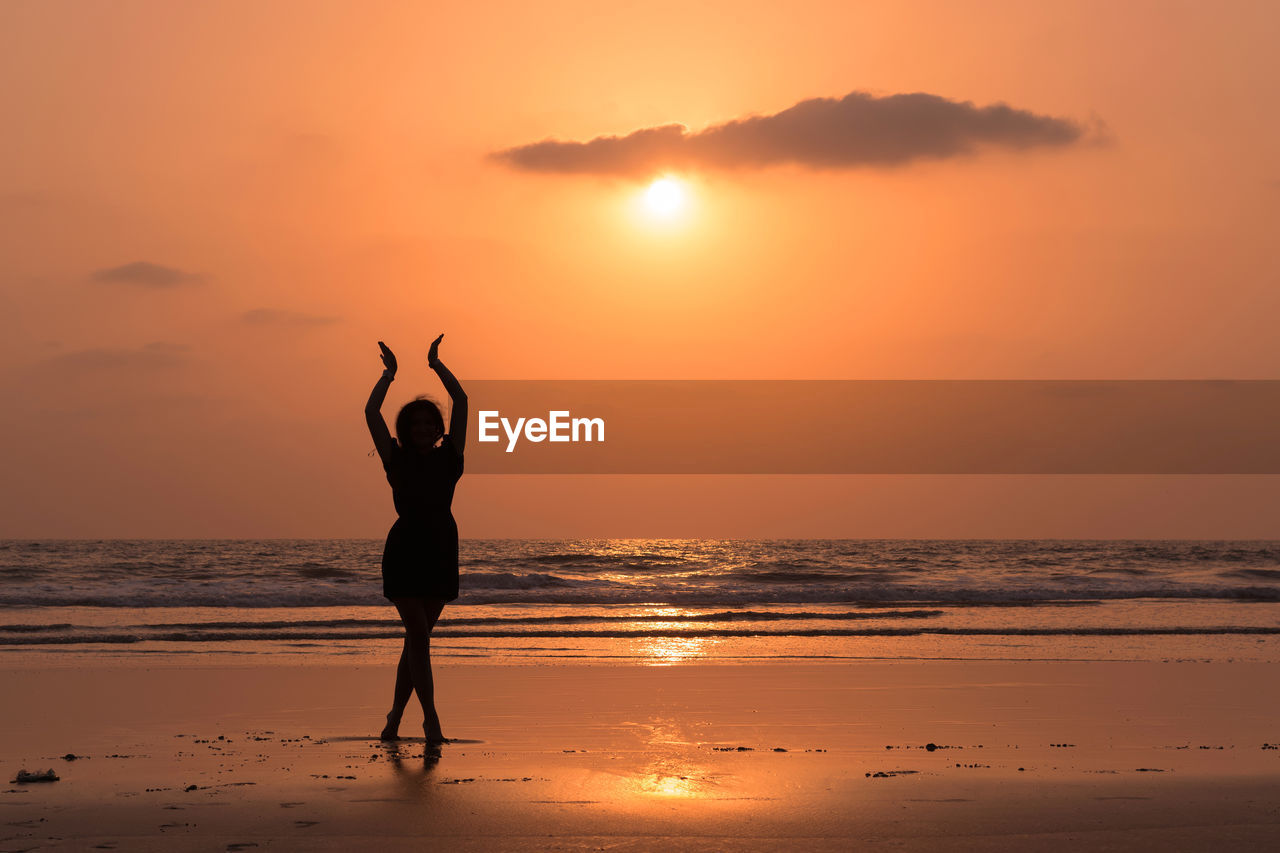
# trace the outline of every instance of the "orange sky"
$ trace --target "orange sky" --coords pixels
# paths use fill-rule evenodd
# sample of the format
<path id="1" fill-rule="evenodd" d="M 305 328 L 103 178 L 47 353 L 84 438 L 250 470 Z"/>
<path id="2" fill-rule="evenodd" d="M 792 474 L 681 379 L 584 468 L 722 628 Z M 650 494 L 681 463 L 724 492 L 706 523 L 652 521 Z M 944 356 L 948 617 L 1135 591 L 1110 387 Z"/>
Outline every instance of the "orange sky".
<path id="1" fill-rule="evenodd" d="M 1280 263 L 1270 245 L 1280 211 L 1280 78 L 1273 50 L 1280 10 L 1272 3 L 761 4 L 498 4 L 26 2 L 0 6 L 0 378 L 7 401 L 0 422 L 6 457 L 0 537 L 382 536 L 394 512 L 359 411 L 379 370 L 376 339 L 396 347 L 403 367 L 385 409 L 438 386 L 423 365 L 429 339 L 445 331 L 442 354 L 460 378 L 1269 378 L 1280 376 Z M 454 507 L 464 537 L 593 535 L 996 536 L 1280 536 L 1280 478 L 568 478 L 468 477 Z M 679 226 L 636 221 L 631 204 L 643 185 L 614 178 L 522 173 L 486 159 L 491 152 L 549 138 L 583 140 L 678 122 L 691 130 L 857 89 L 880 96 L 916 92 L 1106 125 L 1107 141 L 1014 152 L 996 150 L 894 167 L 815 171 L 796 166 L 689 174 L 690 208 Z M 164 286 L 94 276 L 137 261 L 181 271 L 189 279 Z M 787 428 L 749 419 L 767 453 Z"/>

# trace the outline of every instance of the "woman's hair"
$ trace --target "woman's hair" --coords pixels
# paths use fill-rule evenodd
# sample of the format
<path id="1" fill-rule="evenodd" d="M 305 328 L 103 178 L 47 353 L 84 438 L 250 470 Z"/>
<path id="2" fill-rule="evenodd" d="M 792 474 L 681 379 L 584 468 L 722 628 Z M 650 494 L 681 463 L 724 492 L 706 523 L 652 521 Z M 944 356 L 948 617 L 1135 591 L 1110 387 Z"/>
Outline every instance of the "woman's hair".
<path id="1" fill-rule="evenodd" d="M 424 396 L 420 396 L 403 406 L 397 415 L 395 422 L 397 440 L 401 446 L 405 446 L 405 437 L 408 436 L 412 420 L 419 416 L 429 418 L 442 436 L 445 432 L 444 421 L 441 410 L 435 402 Z"/>

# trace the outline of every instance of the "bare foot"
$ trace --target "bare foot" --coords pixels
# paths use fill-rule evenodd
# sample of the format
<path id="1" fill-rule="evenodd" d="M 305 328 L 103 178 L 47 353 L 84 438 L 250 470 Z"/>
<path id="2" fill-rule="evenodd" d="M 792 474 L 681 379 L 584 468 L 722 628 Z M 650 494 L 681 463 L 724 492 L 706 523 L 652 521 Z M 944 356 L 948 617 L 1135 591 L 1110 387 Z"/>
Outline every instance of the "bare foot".
<path id="1" fill-rule="evenodd" d="M 399 741 L 398 729 L 401 717 L 393 712 L 387 714 L 387 723 L 378 738 L 383 741 Z"/>
<path id="2" fill-rule="evenodd" d="M 437 745 L 450 742 L 450 740 L 444 736 L 439 728 L 432 729 L 424 724 L 424 733 L 426 741 L 429 745 Z"/>

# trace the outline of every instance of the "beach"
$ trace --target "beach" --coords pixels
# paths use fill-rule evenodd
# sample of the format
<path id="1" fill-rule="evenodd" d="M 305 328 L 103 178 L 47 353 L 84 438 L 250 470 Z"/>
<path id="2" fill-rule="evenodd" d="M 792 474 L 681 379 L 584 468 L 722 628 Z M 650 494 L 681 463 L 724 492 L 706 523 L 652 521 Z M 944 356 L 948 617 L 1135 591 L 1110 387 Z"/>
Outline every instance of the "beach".
<path id="1" fill-rule="evenodd" d="M 416 701 L 406 711 L 400 743 L 379 742 L 404 629 L 373 583 L 378 540 L 106 541 L 5 541 L 0 660 L 6 700 L 0 708 L 0 853 L 33 850 L 710 850 L 1261 849 L 1280 831 L 1280 629 L 1279 544 L 1265 541 L 466 540 L 461 597 L 447 607 L 431 638 L 437 702 L 448 744 L 428 750 Z M 19 773 L 49 771 L 59 780 L 17 784 Z"/>
<path id="2" fill-rule="evenodd" d="M 450 742 L 434 753 L 419 739 L 383 745 L 376 738 L 388 700 L 392 664 L 202 663 L 198 655 L 157 661 L 134 655 L 88 667 L 74 654 L 65 661 L 6 665 L 0 751 L 6 783 L 21 770 L 54 769 L 60 781 L 4 786 L 0 850 L 149 850 L 554 849 L 558 850 L 993 849 L 1262 849 L 1280 832 L 1280 735 L 1274 719 L 1280 688 L 1274 663 L 1111 661 L 872 661 L 739 663 L 505 665 L 457 662 L 436 665 L 437 702 Z M 412 707 L 401 734 L 422 734 Z"/>

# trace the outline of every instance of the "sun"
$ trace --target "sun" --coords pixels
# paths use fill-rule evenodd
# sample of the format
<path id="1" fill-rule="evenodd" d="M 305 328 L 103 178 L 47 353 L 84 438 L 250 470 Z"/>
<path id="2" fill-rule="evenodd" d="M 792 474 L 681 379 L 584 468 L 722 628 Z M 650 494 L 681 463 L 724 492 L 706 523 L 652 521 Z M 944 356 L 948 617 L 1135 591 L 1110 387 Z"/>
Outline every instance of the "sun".
<path id="1" fill-rule="evenodd" d="M 697 189 L 697 182 L 679 174 L 668 172 L 654 174 L 648 182 L 629 186 L 626 191 L 626 206 L 631 223 L 641 231 L 659 239 L 675 239 L 678 235 L 690 233 L 690 228 L 700 212 L 701 199 Z"/>
<path id="2" fill-rule="evenodd" d="M 660 177 L 652 182 L 645 192 L 644 199 L 645 206 L 649 213 L 659 218 L 672 218 L 684 208 L 686 201 L 685 189 L 681 183 L 672 177 Z"/>

